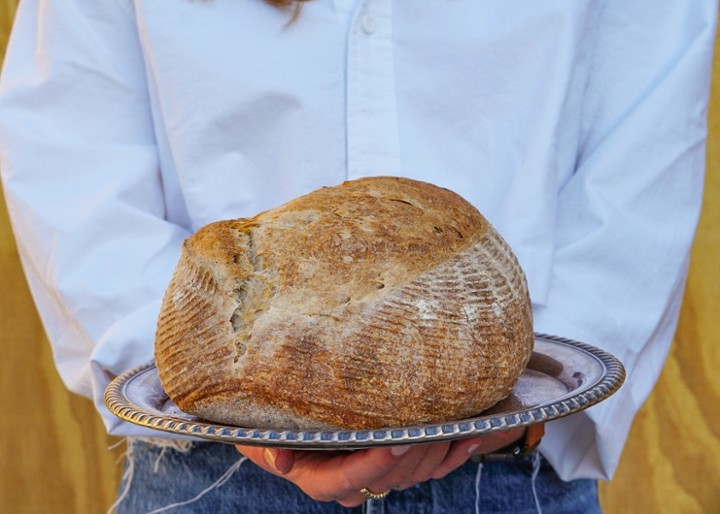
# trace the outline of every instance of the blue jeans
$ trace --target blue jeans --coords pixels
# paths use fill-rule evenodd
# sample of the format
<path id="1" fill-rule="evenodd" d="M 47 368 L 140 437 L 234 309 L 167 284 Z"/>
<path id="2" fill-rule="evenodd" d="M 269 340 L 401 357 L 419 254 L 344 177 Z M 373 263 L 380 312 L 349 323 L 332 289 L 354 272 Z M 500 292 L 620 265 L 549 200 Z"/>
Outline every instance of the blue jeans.
<path id="1" fill-rule="evenodd" d="M 118 514 L 137 514 L 154 512 L 216 514 L 228 513 L 249 514 L 255 513 L 324 514 L 460 514 L 488 513 L 600 514 L 596 484 L 594 480 L 561 481 L 551 467 L 539 457 L 512 462 L 486 462 L 481 465 L 470 461 L 443 479 L 430 481 L 402 491 L 395 491 L 382 500 L 373 500 L 360 507 L 349 509 L 334 503 L 324 503 L 311 500 L 298 488 L 285 480 L 265 472 L 248 460 L 241 461 L 242 457 L 231 444 L 198 442 L 181 451 L 133 439 L 129 444 L 124 477 L 119 492 Z"/>

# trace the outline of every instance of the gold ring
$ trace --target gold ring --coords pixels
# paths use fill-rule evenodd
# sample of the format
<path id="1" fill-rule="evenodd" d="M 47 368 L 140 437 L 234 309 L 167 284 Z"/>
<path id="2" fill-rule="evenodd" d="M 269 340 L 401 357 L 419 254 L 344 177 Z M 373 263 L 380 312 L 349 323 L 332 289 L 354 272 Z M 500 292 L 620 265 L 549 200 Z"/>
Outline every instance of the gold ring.
<path id="1" fill-rule="evenodd" d="M 375 493 L 366 488 L 361 488 L 360 493 L 367 499 L 381 499 L 389 495 L 391 491 L 390 490 L 380 493 Z"/>

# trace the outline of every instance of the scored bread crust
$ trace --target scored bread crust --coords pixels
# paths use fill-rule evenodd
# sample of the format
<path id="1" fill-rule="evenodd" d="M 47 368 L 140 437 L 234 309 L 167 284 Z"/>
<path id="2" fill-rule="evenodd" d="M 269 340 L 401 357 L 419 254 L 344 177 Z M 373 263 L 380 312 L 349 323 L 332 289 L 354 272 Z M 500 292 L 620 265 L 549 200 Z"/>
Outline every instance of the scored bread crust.
<path id="1" fill-rule="evenodd" d="M 526 366 L 533 349 L 532 313 L 525 276 L 509 246 L 473 206 L 455 193 L 424 182 L 394 177 L 376 177 L 356 180 L 318 190 L 251 218 L 222 221 L 207 225 L 186 240 L 162 305 L 156 333 L 155 358 L 163 389 L 181 409 L 209 420 L 240 426 L 286 429 L 373 428 L 439 422 L 472 417 L 506 397 Z"/>

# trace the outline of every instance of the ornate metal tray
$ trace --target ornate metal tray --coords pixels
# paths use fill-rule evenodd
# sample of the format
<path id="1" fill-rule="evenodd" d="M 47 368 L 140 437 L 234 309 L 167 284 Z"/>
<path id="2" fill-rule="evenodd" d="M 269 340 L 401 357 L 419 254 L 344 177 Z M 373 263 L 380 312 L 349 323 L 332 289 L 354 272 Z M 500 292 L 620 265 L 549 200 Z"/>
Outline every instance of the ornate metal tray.
<path id="1" fill-rule="evenodd" d="M 302 431 L 231 426 L 213 423 L 183 412 L 168 397 L 162 389 L 154 362 L 150 362 L 121 375 L 111 382 L 105 392 L 105 402 L 112 413 L 124 420 L 140 426 L 174 434 L 229 443 L 303 449 L 356 449 L 387 445 L 412 444 L 455 439 L 550 421 L 587 409 L 614 394 L 624 382 L 625 371 L 621 363 L 609 353 L 584 343 L 536 333 L 535 349 L 529 364 L 509 397 L 476 417 L 434 424 L 366 430 Z"/>

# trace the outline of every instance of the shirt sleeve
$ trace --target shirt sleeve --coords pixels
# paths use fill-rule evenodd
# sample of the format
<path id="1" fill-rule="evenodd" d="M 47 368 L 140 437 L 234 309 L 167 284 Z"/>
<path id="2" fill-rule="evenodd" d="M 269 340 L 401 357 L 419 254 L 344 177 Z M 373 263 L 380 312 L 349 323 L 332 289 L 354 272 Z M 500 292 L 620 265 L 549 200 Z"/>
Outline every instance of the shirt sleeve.
<path id="1" fill-rule="evenodd" d="M 574 174 L 561 187 L 558 202 L 554 264 L 547 302 L 535 309 L 535 327 L 540 332 L 571 337 L 603 348 L 621 359 L 628 373 L 626 383 L 612 398 L 582 413 L 550 423 L 541 449 L 562 478 L 611 478 L 616 468 L 633 419 L 654 385 L 668 353 L 675 330 L 684 287 L 690 249 L 701 204 L 705 159 L 706 118 L 717 5 L 715 1 L 658 0 L 607 0 L 602 13 L 583 106 L 581 142 Z"/>
<path id="2" fill-rule="evenodd" d="M 167 219 L 165 195 L 158 162 L 143 58 L 130 6 L 117 1 L 25 0 L 19 7 L 0 82 L 0 157 L 4 190 L 23 266 L 52 348 L 58 371 L 69 390 L 93 398 L 111 433 L 137 433 L 141 430 L 121 422 L 105 409 L 102 398 L 105 387 L 115 375 L 152 358 L 154 328 L 161 298 L 188 230 Z"/>

